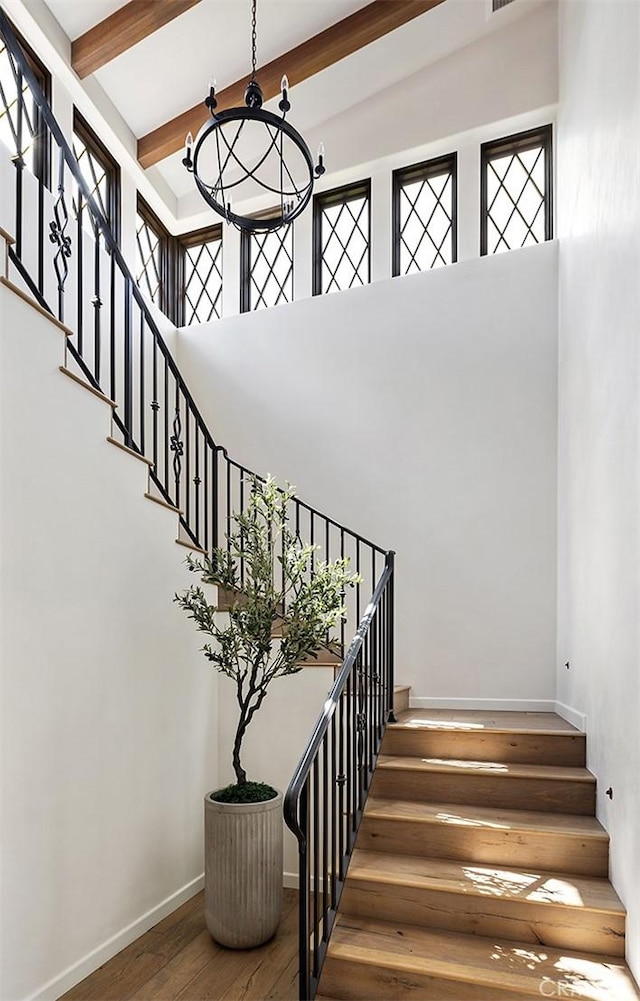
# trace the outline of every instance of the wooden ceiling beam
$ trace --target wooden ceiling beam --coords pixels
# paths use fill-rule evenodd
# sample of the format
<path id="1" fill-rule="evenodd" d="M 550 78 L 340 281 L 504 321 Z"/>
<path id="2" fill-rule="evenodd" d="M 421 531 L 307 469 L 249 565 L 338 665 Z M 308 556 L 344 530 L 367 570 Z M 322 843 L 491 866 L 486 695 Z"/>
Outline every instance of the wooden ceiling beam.
<path id="1" fill-rule="evenodd" d="M 94 72 L 184 12 L 200 2 L 200 0 L 132 0 L 77 38 L 72 43 L 71 59 L 72 67 L 81 79 Z"/>
<path id="2" fill-rule="evenodd" d="M 314 75 L 411 20 L 439 5 L 445 0 L 376 0 L 365 6 L 260 68 L 256 73 L 266 101 L 280 94 L 281 77 L 286 73 L 291 87 Z M 202 101 L 200 103 L 142 137 L 138 140 L 138 161 L 146 169 L 182 148 L 187 133 L 197 134 L 207 115 Z M 249 79 L 248 75 L 216 94 L 219 110 L 243 104 L 245 86 Z"/>

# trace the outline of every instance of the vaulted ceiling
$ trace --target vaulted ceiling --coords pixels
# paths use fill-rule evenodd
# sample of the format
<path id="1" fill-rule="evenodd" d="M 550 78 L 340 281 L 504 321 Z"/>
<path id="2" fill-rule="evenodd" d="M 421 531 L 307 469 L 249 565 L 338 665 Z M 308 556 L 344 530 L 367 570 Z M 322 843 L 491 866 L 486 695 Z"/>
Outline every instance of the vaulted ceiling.
<path id="1" fill-rule="evenodd" d="M 180 164 L 186 132 L 196 133 L 208 116 L 203 101 L 211 76 L 216 78 L 220 108 L 240 103 L 250 67 L 251 0 L 130 0 L 44 0 L 69 40 L 72 67 L 83 82 L 100 87 L 137 141 L 138 159 L 144 169 L 155 165 L 155 172 L 178 198 L 190 191 L 193 182 Z M 290 78 L 291 119 L 302 131 L 315 128 L 348 109 L 375 98 L 376 94 L 499 26 L 490 15 L 490 0 L 284 0 L 258 0 L 257 41 L 258 78 L 267 99 L 277 96 L 283 72 Z M 511 6 L 524 12 L 542 0 L 519 0 Z"/>

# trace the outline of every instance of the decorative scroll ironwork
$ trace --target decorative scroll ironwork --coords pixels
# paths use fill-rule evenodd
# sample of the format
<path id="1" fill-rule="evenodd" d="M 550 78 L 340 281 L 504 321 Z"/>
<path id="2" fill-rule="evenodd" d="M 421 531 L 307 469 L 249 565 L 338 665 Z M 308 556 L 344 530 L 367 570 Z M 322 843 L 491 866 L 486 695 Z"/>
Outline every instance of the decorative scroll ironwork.
<path id="1" fill-rule="evenodd" d="M 45 298 L 52 267 L 49 238 L 57 248 L 58 286 L 73 285 L 75 313 L 68 321 L 74 332 L 66 338 L 68 360 L 89 384 L 113 400 L 113 431 L 125 445 L 149 459 L 149 478 L 159 497 L 178 508 L 181 538 L 208 552 L 223 542 L 224 530 L 235 512 L 246 512 L 253 473 L 230 458 L 212 436 L 155 321 L 154 314 L 132 276 L 115 237 L 87 183 L 0 7 L 0 32 L 36 99 L 45 141 L 55 143 L 60 157 L 58 199 L 53 209 L 53 225 L 48 224 L 48 193 L 39 185 L 36 273 L 32 276 L 33 260 L 23 253 L 19 236 L 8 252 L 9 262 L 42 307 L 63 320 L 63 292 L 56 309 Z M 360 622 L 303 763 L 288 796 L 287 821 L 312 851 L 301 856 L 301 996 L 316 986 L 375 761 L 393 700 L 393 555 L 296 498 L 290 498 L 295 535 L 317 547 L 314 566 L 337 555 L 350 559 L 361 580 L 346 599 L 350 622 Z M 77 184 L 94 226 L 82 235 L 88 250 L 94 237 L 93 254 L 76 252 L 70 257 L 64 177 Z M 104 337 L 92 315 L 94 337 L 82 336 L 88 302 L 107 302 Z M 15 171 L 17 225 L 27 219 L 20 186 L 24 171 Z M 327 653 L 337 648 L 343 657 L 346 649 L 344 620 L 340 626 L 340 640 L 328 636 Z M 365 730 L 356 730 L 356 712 L 364 721 Z M 372 684 L 373 674 L 381 674 L 384 684 Z M 239 580 L 244 581 L 247 569 L 241 562 Z M 314 835 L 308 838 L 312 810 Z M 344 776 L 346 781 L 333 783 L 333 776 Z M 313 864 L 313 896 L 309 894 Z M 67 266 L 74 282 L 67 282 Z M 358 682 L 357 670 L 365 671 Z"/>
<path id="2" fill-rule="evenodd" d="M 69 273 L 68 260 L 71 256 L 71 237 L 65 233 L 69 220 L 64 194 L 64 186 L 62 182 L 58 187 L 58 197 L 53 208 L 54 220 L 49 223 L 49 240 L 58 247 L 53 260 L 57 281 L 58 293 L 64 293 L 66 281 Z"/>
<path id="3" fill-rule="evenodd" d="M 184 454 L 184 446 L 181 439 L 182 423 L 179 408 L 176 408 L 173 424 L 173 434 L 170 438 L 170 450 L 174 453 L 173 462 L 174 475 L 177 486 L 179 482 L 181 474 L 181 458 Z"/>

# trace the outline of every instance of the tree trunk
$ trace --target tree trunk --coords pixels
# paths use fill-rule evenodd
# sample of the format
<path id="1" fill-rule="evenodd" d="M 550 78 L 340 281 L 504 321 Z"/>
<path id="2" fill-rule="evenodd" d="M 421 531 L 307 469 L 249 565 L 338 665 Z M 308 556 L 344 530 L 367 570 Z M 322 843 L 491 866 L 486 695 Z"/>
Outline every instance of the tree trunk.
<path id="1" fill-rule="evenodd" d="M 246 773 L 241 764 L 240 755 L 240 751 L 243 737 L 246 730 L 246 718 L 242 712 L 238 725 L 235 737 L 233 749 L 233 765 L 236 777 L 237 785 L 245 785 L 247 780 Z"/>

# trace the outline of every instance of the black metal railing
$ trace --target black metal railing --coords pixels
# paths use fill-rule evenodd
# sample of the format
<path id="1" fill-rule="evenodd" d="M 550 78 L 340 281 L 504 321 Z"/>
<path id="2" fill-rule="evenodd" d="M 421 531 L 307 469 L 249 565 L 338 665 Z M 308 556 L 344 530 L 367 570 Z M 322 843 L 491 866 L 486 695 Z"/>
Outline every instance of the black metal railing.
<path id="1" fill-rule="evenodd" d="M 70 362 L 85 379 L 114 402 L 114 435 L 125 445 L 151 460 L 150 478 L 161 499 L 179 509 L 184 540 L 207 551 L 222 542 L 235 512 L 247 510 L 253 472 L 230 458 L 226 450 L 215 442 L 172 356 L 150 306 L 139 289 L 99 204 L 60 128 L 5 15 L 0 8 L 0 33 L 11 65 L 13 93 L 2 95 L 12 108 L 11 155 L 15 169 L 15 184 L 11 193 L 14 232 L 21 235 L 8 254 L 17 278 L 40 304 L 73 331 L 66 341 Z M 318 546 L 314 561 L 328 561 L 347 556 L 363 581 L 344 596 L 350 623 L 360 622 L 363 602 L 372 592 L 384 564 L 386 551 L 295 497 L 289 503 L 289 520 L 299 537 Z M 343 621 L 336 636 L 327 637 L 335 657 L 344 655 L 346 628 Z M 46 172 L 33 173 L 30 162 L 51 162 L 54 168 L 53 191 L 48 188 Z M 30 149 L 34 144 L 49 155 L 24 159 L 22 137 L 28 135 Z M 38 122 L 37 135 L 33 135 L 33 120 Z"/>
<path id="2" fill-rule="evenodd" d="M 67 364 L 73 364 L 90 385 L 113 401 L 113 431 L 127 447 L 151 460 L 150 479 L 162 499 L 179 510 L 180 524 L 188 543 L 207 551 L 220 544 L 232 527 L 233 514 L 247 511 L 255 475 L 214 441 L 163 338 L 153 313 L 136 284 L 112 232 L 54 116 L 1 8 L 0 32 L 15 84 L 15 93 L 0 92 L 0 102 L 11 101 L 10 155 L 16 171 L 11 193 L 16 244 L 8 249 L 12 274 L 45 310 L 69 327 Z M 337 634 L 326 636 L 326 662 L 341 668 L 286 797 L 286 821 L 298 838 L 300 851 L 300 998 L 313 998 L 384 729 L 393 711 L 393 555 L 294 496 L 287 501 L 289 525 L 299 539 L 317 546 L 308 573 L 320 562 L 348 558 L 360 581 L 343 595 L 349 623 L 360 625 L 346 653 L 347 624 L 342 619 Z M 46 170 L 32 170 L 32 164 L 55 164 L 55 192 L 49 189 Z M 28 161 L 22 150 L 26 133 L 39 147 Z M 240 583 L 245 569 L 240 561 Z"/>
<path id="3" fill-rule="evenodd" d="M 388 552 L 384 568 L 317 723 L 285 796 L 284 809 L 285 821 L 297 839 L 299 856 L 299 996 L 302 1001 L 309 1001 L 315 994 L 382 739 L 387 722 L 393 719 L 394 667 L 394 553 Z"/>

